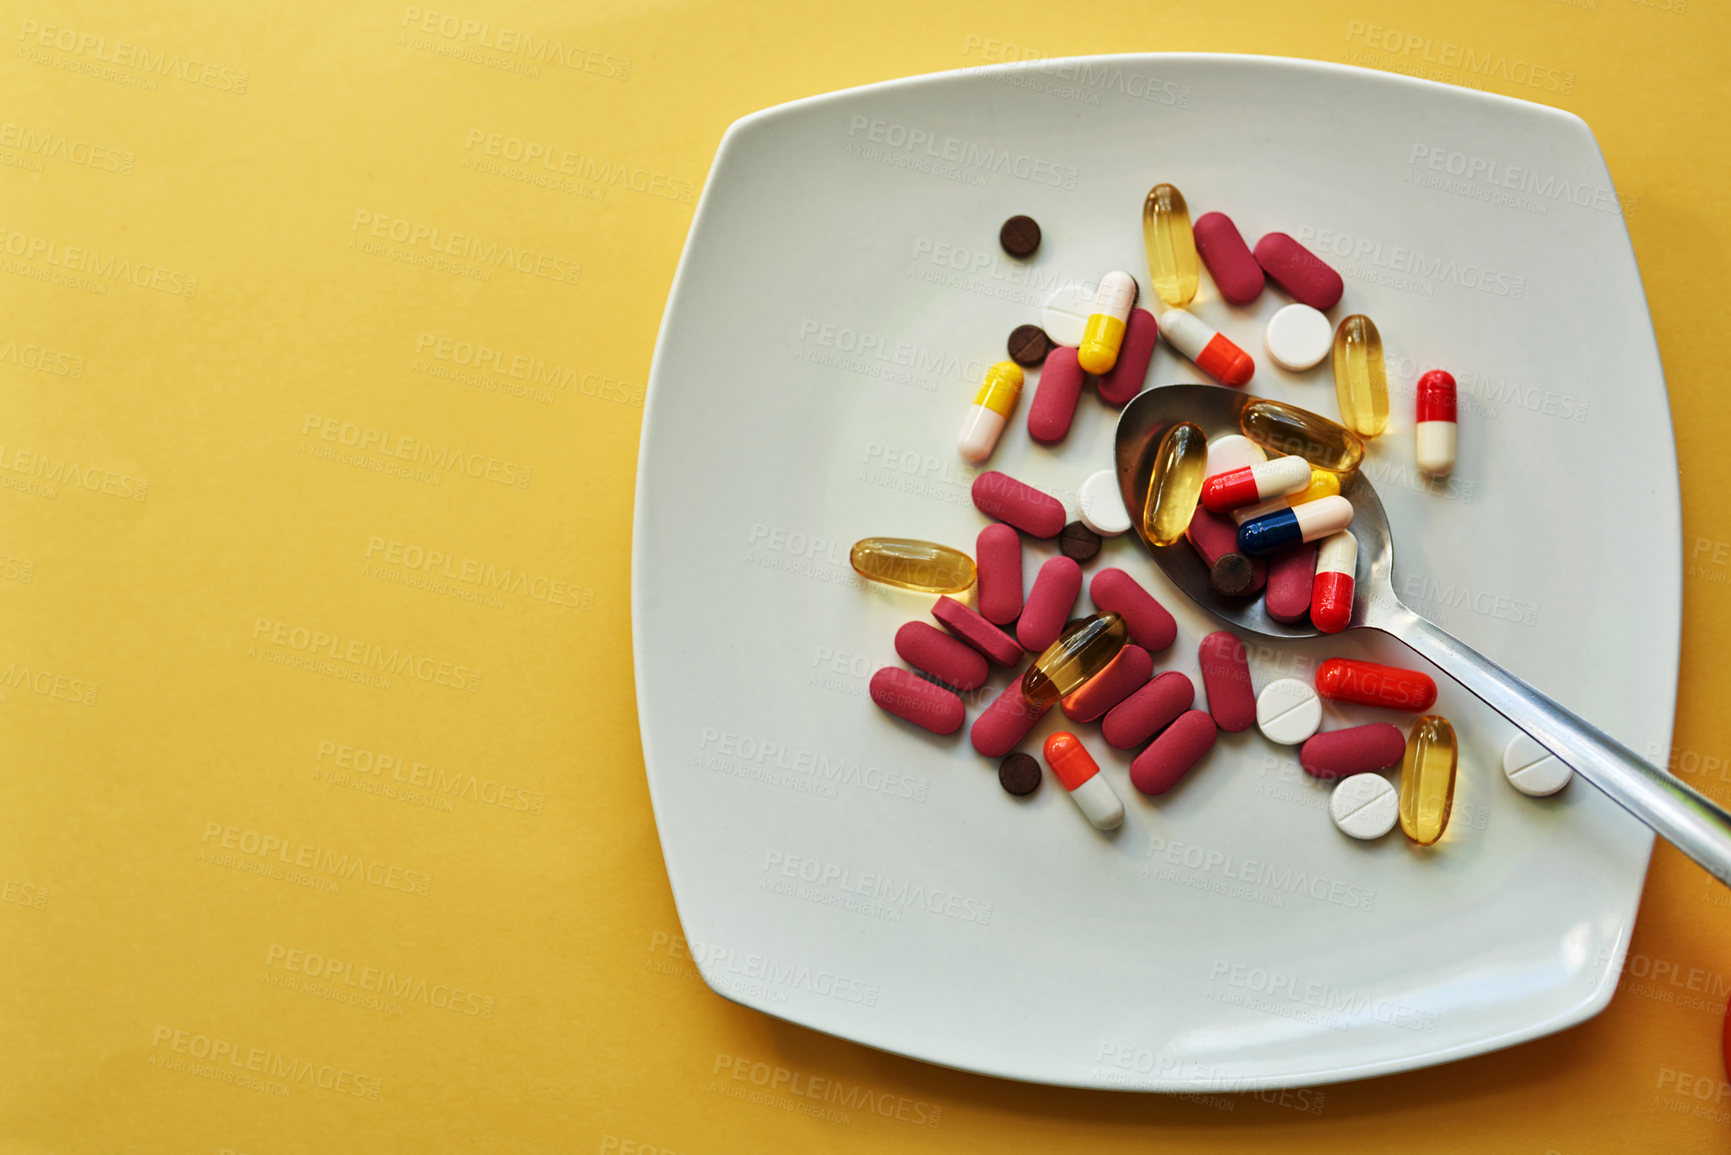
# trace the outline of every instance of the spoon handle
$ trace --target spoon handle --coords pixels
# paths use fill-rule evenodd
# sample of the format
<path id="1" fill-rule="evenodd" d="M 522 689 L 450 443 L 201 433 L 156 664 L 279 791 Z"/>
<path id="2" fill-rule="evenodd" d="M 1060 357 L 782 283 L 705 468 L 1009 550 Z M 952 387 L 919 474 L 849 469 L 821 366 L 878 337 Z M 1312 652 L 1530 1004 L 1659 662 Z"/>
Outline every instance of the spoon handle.
<path id="1" fill-rule="evenodd" d="M 1724 883 L 1731 886 L 1731 813 L 1670 774 L 1638 757 L 1634 752 L 1413 611 L 1402 607 L 1375 624 L 1446 672 L 1595 785 L 1601 791 Z"/>

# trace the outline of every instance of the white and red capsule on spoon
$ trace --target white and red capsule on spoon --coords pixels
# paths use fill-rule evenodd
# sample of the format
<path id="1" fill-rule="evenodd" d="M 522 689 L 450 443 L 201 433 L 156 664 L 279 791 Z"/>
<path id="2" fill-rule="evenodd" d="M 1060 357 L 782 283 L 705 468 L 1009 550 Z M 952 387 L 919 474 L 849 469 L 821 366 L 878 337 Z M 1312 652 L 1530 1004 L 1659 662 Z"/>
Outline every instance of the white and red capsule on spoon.
<path id="1" fill-rule="evenodd" d="M 1357 553 L 1356 537 L 1348 530 L 1342 530 L 1323 540 L 1318 551 L 1316 568 L 1313 580 L 1310 613 L 1312 623 L 1322 632 L 1332 634 L 1344 630 L 1350 622 L 1353 610 Z"/>
<path id="2" fill-rule="evenodd" d="M 1290 455 L 1236 469 L 1207 478 L 1202 488 L 1201 499 L 1204 506 L 1212 512 L 1225 513 L 1240 507 L 1301 491 L 1309 486 L 1311 478 L 1311 466 L 1302 456 Z"/>

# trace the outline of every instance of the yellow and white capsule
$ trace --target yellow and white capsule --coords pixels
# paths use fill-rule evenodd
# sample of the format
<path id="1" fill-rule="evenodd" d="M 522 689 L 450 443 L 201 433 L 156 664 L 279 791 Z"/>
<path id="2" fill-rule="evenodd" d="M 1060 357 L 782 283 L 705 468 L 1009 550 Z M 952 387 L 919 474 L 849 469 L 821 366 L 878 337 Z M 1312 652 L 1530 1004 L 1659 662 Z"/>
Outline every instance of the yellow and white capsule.
<path id="1" fill-rule="evenodd" d="M 1136 291 L 1136 283 L 1129 273 L 1114 270 L 1101 279 L 1078 353 L 1078 360 L 1085 372 L 1096 374 L 1108 373 L 1115 365 Z"/>
<path id="2" fill-rule="evenodd" d="M 958 448 L 965 461 L 976 464 L 985 461 L 993 452 L 1001 433 L 1018 402 L 1024 381 L 1024 372 L 1015 362 L 1006 360 L 994 364 L 988 371 L 965 418 L 958 437 Z"/>

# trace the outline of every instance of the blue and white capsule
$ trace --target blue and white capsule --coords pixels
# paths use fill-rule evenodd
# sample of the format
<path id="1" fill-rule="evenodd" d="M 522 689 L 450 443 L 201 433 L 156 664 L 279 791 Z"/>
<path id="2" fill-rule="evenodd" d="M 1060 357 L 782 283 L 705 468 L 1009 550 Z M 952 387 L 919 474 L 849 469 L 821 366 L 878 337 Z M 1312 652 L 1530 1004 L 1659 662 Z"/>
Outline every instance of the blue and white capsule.
<path id="1" fill-rule="evenodd" d="M 1342 496 L 1334 495 L 1320 498 L 1246 522 L 1239 527 L 1237 540 L 1240 552 L 1252 556 L 1267 555 L 1298 544 L 1315 541 L 1349 528 L 1355 512 L 1350 501 Z"/>

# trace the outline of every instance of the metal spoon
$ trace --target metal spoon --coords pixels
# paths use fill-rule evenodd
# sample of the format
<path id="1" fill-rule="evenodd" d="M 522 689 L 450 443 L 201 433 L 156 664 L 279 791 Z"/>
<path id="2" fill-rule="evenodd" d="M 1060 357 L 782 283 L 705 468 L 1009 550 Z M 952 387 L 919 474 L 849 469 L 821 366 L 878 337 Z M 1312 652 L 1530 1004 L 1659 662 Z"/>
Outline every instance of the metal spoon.
<path id="1" fill-rule="evenodd" d="M 1393 542 L 1382 503 L 1362 470 L 1345 481 L 1341 492 L 1355 508 L 1352 530 L 1359 544 L 1353 628 L 1373 628 L 1393 636 L 1437 666 L 1585 777 L 1599 789 L 1726 884 L 1731 886 L 1731 813 L 1536 690 L 1407 607 L 1393 591 Z M 1208 569 L 1186 543 L 1156 548 L 1143 533 L 1140 515 L 1150 483 L 1155 450 L 1168 428 L 1181 421 L 1195 422 L 1211 437 L 1240 432 L 1239 414 L 1255 397 L 1232 389 L 1208 385 L 1171 385 L 1142 392 L 1126 407 L 1117 426 L 1115 452 L 1120 489 L 1137 533 L 1165 575 L 1196 603 L 1236 630 L 1278 639 L 1322 636 L 1309 622 L 1283 623 L 1269 617 L 1261 599 L 1229 602 L 1213 593 Z"/>

